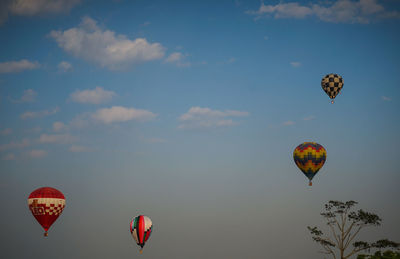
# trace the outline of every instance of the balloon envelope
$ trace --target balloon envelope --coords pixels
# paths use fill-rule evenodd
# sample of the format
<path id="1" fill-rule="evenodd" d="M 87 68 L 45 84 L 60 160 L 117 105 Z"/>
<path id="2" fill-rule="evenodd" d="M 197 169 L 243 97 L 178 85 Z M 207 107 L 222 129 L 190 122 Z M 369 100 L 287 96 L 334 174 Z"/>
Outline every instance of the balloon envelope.
<path id="1" fill-rule="evenodd" d="M 332 100 L 338 95 L 342 88 L 344 84 L 343 82 L 343 78 L 340 75 L 336 74 L 329 74 L 324 77 L 323 77 L 321 81 L 321 85 L 323 89 L 326 93 Z"/>
<path id="2" fill-rule="evenodd" d="M 152 232 L 152 222 L 149 217 L 143 215 L 139 215 L 132 220 L 130 224 L 130 231 L 132 236 L 138 245 L 139 245 L 142 249 L 145 244 L 149 238 Z"/>
<path id="3" fill-rule="evenodd" d="M 51 225 L 55 222 L 62 212 L 65 206 L 65 198 L 63 194 L 59 190 L 49 187 L 44 187 L 37 189 L 30 194 L 28 198 L 28 205 L 30 210 L 35 218 L 44 229 L 45 231 L 45 236 L 47 236 L 47 232 Z"/>
<path id="4" fill-rule="evenodd" d="M 326 151 L 323 146 L 315 142 L 305 142 L 296 147 L 293 154 L 294 160 L 299 169 L 304 173 L 309 180 L 311 186 L 311 181 L 324 164 L 326 160 Z"/>

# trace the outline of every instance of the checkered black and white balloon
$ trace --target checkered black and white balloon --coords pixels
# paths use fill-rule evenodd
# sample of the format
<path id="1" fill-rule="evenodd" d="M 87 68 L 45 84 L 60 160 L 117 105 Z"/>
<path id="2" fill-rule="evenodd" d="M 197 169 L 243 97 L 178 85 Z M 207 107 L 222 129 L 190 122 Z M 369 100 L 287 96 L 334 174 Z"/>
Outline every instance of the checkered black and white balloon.
<path id="1" fill-rule="evenodd" d="M 323 89 L 326 93 L 332 100 L 332 104 L 333 103 L 333 99 L 338 95 L 341 90 L 343 86 L 343 79 L 340 75 L 336 74 L 329 74 L 322 78 L 321 85 Z"/>

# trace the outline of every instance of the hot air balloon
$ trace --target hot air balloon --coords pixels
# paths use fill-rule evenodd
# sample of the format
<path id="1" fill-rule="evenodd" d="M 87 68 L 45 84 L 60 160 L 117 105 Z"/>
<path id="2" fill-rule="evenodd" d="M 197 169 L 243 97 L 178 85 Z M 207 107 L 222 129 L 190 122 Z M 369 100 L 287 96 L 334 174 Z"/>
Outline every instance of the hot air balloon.
<path id="1" fill-rule="evenodd" d="M 332 100 L 331 102 L 333 105 L 335 97 L 338 95 L 341 90 L 343 86 L 343 80 L 341 76 L 336 74 L 329 74 L 322 78 L 321 85 L 323 89 L 326 93 Z"/>
<path id="2" fill-rule="evenodd" d="M 311 186 L 313 178 L 322 167 L 326 160 L 326 151 L 323 146 L 315 142 L 305 142 L 296 147 L 293 153 L 294 160 L 299 169 L 302 171 L 309 180 L 309 186 Z"/>
<path id="3" fill-rule="evenodd" d="M 48 237 L 48 231 L 51 226 L 57 219 L 62 212 L 65 206 L 65 198 L 63 194 L 59 190 L 49 187 L 44 187 L 37 189 L 30 194 L 28 198 L 28 205 L 30 210 L 35 218 L 44 229 L 45 231 L 44 236 Z"/>
<path id="4" fill-rule="evenodd" d="M 141 247 L 140 252 L 141 254 L 143 248 L 145 244 L 149 238 L 152 232 L 152 222 L 149 217 L 142 215 L 138 215 L 140 216 L 137 216 L 131 221 L 130 226 L 130 231 L 133 237 L 137 244 Z"/>

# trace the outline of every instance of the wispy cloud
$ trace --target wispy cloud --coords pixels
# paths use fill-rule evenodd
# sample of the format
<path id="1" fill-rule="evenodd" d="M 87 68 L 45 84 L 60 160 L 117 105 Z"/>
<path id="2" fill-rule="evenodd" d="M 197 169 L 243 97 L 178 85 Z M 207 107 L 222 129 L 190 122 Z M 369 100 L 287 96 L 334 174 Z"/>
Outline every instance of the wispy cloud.
<path id="1" fill-rule="evenodd" d="M 9 15 L 29 16 L 33 16 L 47 14 L 54 14 L 65 13 L 69 12 L 72 8 L 81 2 L 81 0 L 0 0 L 0 25 L 6 21 Z"/>
<path id="2" fill-rule="evenodd" d="M 76 141 L 76 137 L 72 136 L 68 134 L 42 134 L 39 139 L 39 143 L 46 143 L 63 144 L 67 144 Z"/>
<path id="3" fill-rule="evenodd" d="M 63 61 L 59 63 L 58 66 L 59 71 L 63 72 L 67 72 L 72 70 L 72 66 L 69 62 Z"/>
<path id="4" fill-rule="evenodd" d="M 170 63 L 175 62 L 182 60 L 184 56 L 183 55 L 183 54 L 179 52 L 175 52 L 171 54 L 166 58 L 166 60 L 165 61 Z"/>
<path id="5" fill-rule="evenodd" d="M 290 65 L 294 67 L 298 67 L 301 66 L 301 63 L 296 61 L 292 61 L 291 63 L 290 61 Z"/>
<path id="6" fill-rule="evenodd" d="M 156 117 L 157 115 L 147 110 L 138 109 L 134 108 L 130 108 L 119 106 L 114 106 L 110 108 L 105 108 L 97 110 L 93 115 L 92 113 L 92 118 L 97 121 L 101 122 L 105 124 L 109 124 L 117 122 L 124 122 L 132 120 L 145 121 L 150 120 Z"/>
<path id="7" fill-rule="evenodd" d="M 31 144 L 30 143 L 29 139 L 23 139 L 23 140 L 15 142 L 16 141 L 13 141 L 9 143 L 0 145 L 0 151 L 3 151 L 11 149 L 19 149 L 27 147 Z"/>
<path id="8" fill-rule="evenodd" d="M 105 103 L 111 101 L 112 98 L 116 96 L 116 95 L 113 91 L 109 91 L 105 90 L 101 87 L 96 87 L 95 89 L 89 90 L 77 90 L 70 95 L 71 100 L 75 102 L 81 103 L 94 104 L 98 104 Z"/>
<path id="9" fill-rule="evenodd" d="M 106 67 L 110 69 L 120 69 L 130 64 L 155 60 L 163 58 L 166 49 L 159 43 L 150 43 L 144 38 L 139 38 L 132 40 L 125 35 L 117 35 L 114 31 L 108 30 L 104 30 L 97 26 L 97 22 L 89 17 L 85 17 L 79 26 L 63 31 L 52 31 L 50 35 L 58 44 L 60 48 L 76 57 L 92 62 L 102 67 Z"/>
<path id="10" fill-rule="evenodd" d="M 315 119 L 316 117 L 312 115 L 308 116 L 304 118 L 303 119 L 303 120 L 308 121 Z"/>
<path id="11" fill-rule="evenodd" d="M 238 124 L 230 117 L 242 117 L 247 116 L 250 114 L 244 111 L 230 110 L 221 111 L 217 110 L 213 110 L 209 108 L 204 107 L 190 107 L 189 111 L 179 117 L 179 121 L 182 123 L 178 127 L 179 129 L 202 128 L 207 128 L 228 126 L 232 126 Z"/>
<path id="12" fill-rule="evenodd" d="M 232 64 L 236 62 L 237 60 L 237 58 L 233 57 L 229 57 L 231 58 L 228 58 L 222 61 L 217 62 L 218 65 L 223 65 Z"/>
<path id="13" fill-rule="evenodd" d="M 0 130 L 0 135 L 3 136 L 10 135 L 12 133 L 12 129 L 10 128 L 5 128 L 7 129 Z"/>
<path id="14" fill-rule="evenodd" d="M 0 74 L 3 73 L 3 74 L 8 73 L 16 73 L 21 72 L 25 70 L 31 70 L 39 68 L 40 66 L 38 62 L 32 62 L 25 59 L 18 61 L 14 61 L 0 62 Z"/>
<path id="15" fill-rule="evenodd" d="M 53 131 L 58 132 L 63 130 L 67 127 L 66 126 L 63 122 L 54 122 L 53 125 Z"/>
<path id="16" fill-rule="evenodd" d="M 226 62 L 226 63 L 231 64 L 237 61 L 237 59 L 233 57 L 229 58 Z"/>
<path id="17" fill-rule="evenodd" d="M 37 94 L 33 89 L 26 89 L 20 99 L 15 100 L 11 99 L 11 101 L 15 103 L 19 103 L 34 102 L 36 98 Z"/>
<path id="18" fill-rule="evenodd" d="M 261 2 L 261 5 L 257 11 L 247 11 L 247 15 L 248 14 L 259 16 L 268 15 L 273 15 L 275 19 L 276 18 L 304 18 L 309 15 L 313 13 L 311 8 L 306 6 L 302 6 L 298 3 L 297 2 L 287 3 L 282 3 L 275 5 L 265 5 L 264 2 Z"/>
<path id="19" fill-rule="evenodd" d="M 59 108 L 57 107 L 52 110 L 34 111 L 28 111 L 20 115 L 20 118 L 23 119 L 28 119 L 39 118 L 55 114 L 56 113 L 59 111 Z"/>
<path id="20" fill-rule="evenodd" d="M 339 0 L 335 1 L 326 2 L 326 4 L 313 4 L 303 5 L 297 2 L 281 3 L 274 5 L 266 5 L 262 2 L 258 10 L 254 11 L 247 11 L 246 13 L 255 16 L 257 20 L 262 17 L 272 17 L 276 19 L 287 18 L 303 19 L 305 18 L 314 16 L 323 21 L 337 23 L 368 23 L 372 20 L 394 18 L 400 18 L 400 12 L 396 11 L 386 11 L 383 5 L 379 4 L 377 0 L 360 0 L 356 1 L 348 0 Z"/>
<path id="21" fill-rule="evenodd" d="M 180 67 L 188 67 L 192 64 L 189 62 L 185 61 L 185 55 L 179 52 L 173 52 L 175 53 L 171 53 L 165 60 L 166 63 L 172 63 Z"/>
<path id="22" fill-rule="evenodd" d="M 67 12 L 76 5 L 82 1 L 78 0 L 12 0 L 9 6 L 10 12 L 17 15 L 32 16 L 41 14 L 52 13 L 63 13 Z"/>
<path id="23" fill-rule="evenodd" d="M 283 124 L 283 126 L 291 126 L 295 124 L 295 122 L 290 120 L 289 121 L 285 121 Z"/>
<path id="24" fill-rule="evenodd" d="M 28 155 L 32 158 L 42 158 L 47 155 L 47 151 L 43 150 L 30 150 L 28 153 Z"/>
<path id="25" fill-rule="evenodd" d="M 15 155 L 13 153 L 9 153 L 7 154 L 1 158 L 3 159 L 1 160 L 15 160 Z"/>
<path id="26" fill-rule="evenodd" d="M 144 26 L 148 26 L 152 23 L 148 21 L 147 21 L 143 23 L 139 26 L 146 27 Z"/>
<path id="27" fill-rule="evenodd" d="M 392 99 L 392 98 L 385 96 L 383 96 L 381 97 L 383 101 L 391 101 Z"/>

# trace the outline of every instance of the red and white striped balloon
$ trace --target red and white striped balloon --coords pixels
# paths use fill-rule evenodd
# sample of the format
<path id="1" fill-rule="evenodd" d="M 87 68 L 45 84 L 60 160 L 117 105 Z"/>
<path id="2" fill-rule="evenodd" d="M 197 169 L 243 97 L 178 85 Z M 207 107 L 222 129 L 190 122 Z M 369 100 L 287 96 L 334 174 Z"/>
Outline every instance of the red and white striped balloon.
<path id="1" fill-rule="evenodd" d="M 150 218 L 146 216 L 142 215 L 139 215 L 132 220 L 130 224 L 130 231 L 132 236 L 138 245 L 141 247 L 140 251 L 142 254 L 142 251 L 143 247 L 149 238 L 152 232 L 152 222 Z"/>

